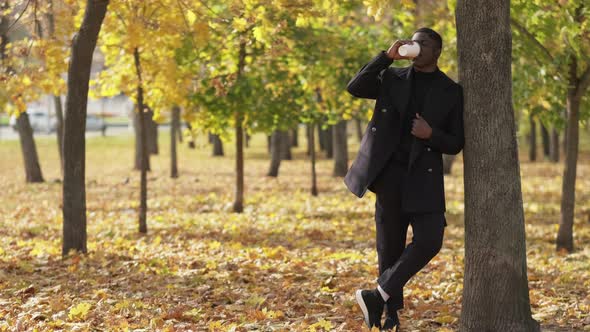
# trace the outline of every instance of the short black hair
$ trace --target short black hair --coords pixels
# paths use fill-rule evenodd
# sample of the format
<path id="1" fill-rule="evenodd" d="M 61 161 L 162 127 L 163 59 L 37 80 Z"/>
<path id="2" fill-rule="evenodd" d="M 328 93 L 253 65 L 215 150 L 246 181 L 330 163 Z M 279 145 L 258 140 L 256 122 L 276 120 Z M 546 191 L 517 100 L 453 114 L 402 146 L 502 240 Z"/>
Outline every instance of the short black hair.
<path id="1" fill-rule="evenodd" d="M 440 34 L 430 28 L 424 27 L 422 27 L 415 31 L 414 34 L 417 33 L 422 32 L 420 33 L 425 33 L 433 40 L 438 44 L 439 49 L 442 49 L 443 43 Z"/>

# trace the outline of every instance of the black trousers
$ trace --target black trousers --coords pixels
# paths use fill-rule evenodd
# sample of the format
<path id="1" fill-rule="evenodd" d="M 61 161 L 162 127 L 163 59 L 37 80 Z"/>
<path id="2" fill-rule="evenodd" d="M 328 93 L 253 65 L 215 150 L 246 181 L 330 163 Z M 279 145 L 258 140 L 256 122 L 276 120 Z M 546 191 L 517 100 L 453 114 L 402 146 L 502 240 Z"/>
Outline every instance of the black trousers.
<path id="1" fill-rule="evenodd" d="M 403 288 L 410 278 L 418 272 L 439 252 L 443 242 L 444 228 L 447 225 L 444 212 L 422 214 L 406 213 L 401 210 L 402 184 L 406 166 L 392 158 L 373 182 L 370 187 L 376 194 L 375 212 L 376 230 L 376 247 L 378 256 L 379 272 L 378 284 L 390 297 L 386 303 L 387 311 L 396 310 L 403 308 Z M 412 226 L 413 234 L 412 242 L 406 246 L 406 235 L 409 224 Z"/>

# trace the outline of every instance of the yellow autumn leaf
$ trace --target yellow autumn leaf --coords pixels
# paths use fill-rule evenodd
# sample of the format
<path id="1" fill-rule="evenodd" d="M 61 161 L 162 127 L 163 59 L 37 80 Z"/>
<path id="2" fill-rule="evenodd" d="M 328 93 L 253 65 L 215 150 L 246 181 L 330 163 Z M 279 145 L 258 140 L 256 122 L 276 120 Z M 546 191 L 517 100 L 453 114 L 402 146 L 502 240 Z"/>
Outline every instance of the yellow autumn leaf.
<path id="1" fill-rule="evenodd" d="M 70 309 L 68 316 L 70 320 L 77 321 L 81 321 L 85 320 L 92 306 L 93 305 L 87 302 L 82 302 L 75 306 Z"/>

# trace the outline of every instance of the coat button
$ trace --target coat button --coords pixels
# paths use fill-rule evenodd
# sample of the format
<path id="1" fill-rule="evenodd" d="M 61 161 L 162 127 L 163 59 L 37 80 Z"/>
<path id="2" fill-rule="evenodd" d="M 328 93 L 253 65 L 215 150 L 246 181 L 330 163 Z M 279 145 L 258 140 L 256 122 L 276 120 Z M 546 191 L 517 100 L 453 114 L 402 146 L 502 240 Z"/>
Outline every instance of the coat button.
<path id="1" fill-rule="evenodd" d="M 428 168 L 427 172 L 428 170 L 428 172 L 432 172 L 432 168 Z"/>
<path id="2" fill-rule="evenodd" d="M 376 130 L 376 127 L 372 127 L 371 130 L 372 132 L 376 132 L 377 128 Z"/>
<path id="3" fill-rule="evenodd" d="M 430 146 L 429 148 L 428 146 L 426 150 L 430 152 L 431 150 Z"/>
<path id="4" fill-rule="evenodd" d="M 385 109 L 384 107 L 381 111 L 384 113 L 388 112 L 387 111 L 386 107 Z"/>

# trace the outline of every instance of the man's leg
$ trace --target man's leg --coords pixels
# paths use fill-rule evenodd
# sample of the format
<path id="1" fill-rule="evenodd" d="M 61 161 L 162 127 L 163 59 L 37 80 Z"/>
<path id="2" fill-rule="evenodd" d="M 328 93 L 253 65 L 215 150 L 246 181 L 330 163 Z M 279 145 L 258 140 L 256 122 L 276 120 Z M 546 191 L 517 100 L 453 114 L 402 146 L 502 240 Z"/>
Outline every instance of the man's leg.
<path id="1" fill-rule="evenodd" d="M 397 261 L 404 249 L 405 245 L 408 224 L 408 220 L 401 214 L 401 179 L 407 167 L 394 163 L 390 160 L 383 170 L 371 184 L 371 188 L 377 197 L 375 204 L 376 243 L 379 265 L 379 274 L 391 267 Z M 383 290 L 374 289 L 370 290 L 357 290 L 356 298 L 365 318 L 366 323 L 368 327 L 375 326 L 381 327 L 381 320 L 383 309 L 387 309 L 385 300 L 389 299 L 389 295 L 379 293 Z M 397 293 L 392 293 L 393 297 L 401 299 L 402 295 L 401 291 Z"/>
<path id="2" fill-rule="evenodd" d="M 376 245 L 379 269 L 379 275 L 381 275 L 396 263 L 404 251 L 409 221 L 407 217 L 401 213 L 399 195 L 395 195 L 395 190 L 390 190 L 393 192 L 388 194 L 377 194 L 375 206 L 376 236 Z M 403 303 L 403 290 L 400 289 L 395 292 L 388 293 L 391 299 L 386 305 L 390 303 Z"/>
<path id="3" fill-rule="evenodd" d="M 393 308 L 398 309 L 403 308 L 403 298 L 399 298 L 399 294 L 403 294 L 403 288 L 407 281 L 425 266 L 440 250 L 443 240 L 445 220 L 444 213 L 430 213 L 428 214 L 414 214 L 410 216 L 410 222 L 412 226 L 413 234 L 412 242 L 407 246 L 395 264 L 384 271 L 380 276 L 378 280 L 379 286 L 392 297 L 388 302 Z"/>

